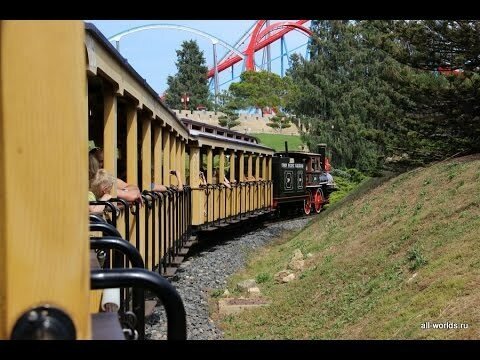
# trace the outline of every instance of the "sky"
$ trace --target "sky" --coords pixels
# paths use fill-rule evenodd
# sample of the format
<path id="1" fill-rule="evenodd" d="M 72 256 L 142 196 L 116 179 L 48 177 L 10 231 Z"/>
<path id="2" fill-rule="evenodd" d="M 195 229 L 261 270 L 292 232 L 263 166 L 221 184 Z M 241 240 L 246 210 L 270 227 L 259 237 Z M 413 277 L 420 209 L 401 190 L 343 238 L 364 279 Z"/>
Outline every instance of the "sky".
<path id="1" fill-rule="evenodd" d="M 213 49 L 211 41 L 199 35 L 185 31 L 170 29 L 151 29 L 130 34 L 123 37 L 120 42 L 120 52 L 157 93 L 163 94 L 167 88 L 167 76 L 177 74 L 177 69 L 175 63 L 177 59 L 176 50 L 180 49 L 183 41 L 196 40 L 205 57 L 208 68 L 213 68 Z M 88 22 L 93 23 L 103 34 L 107 38 L 135 27 L 152 24 L 173 24 L 185 26 L 205 32 L 233 46 L 254 24 L 256 20 L 88 20 Z M 290 54 L 296 52 L 305 57 L 307 37 L 297 31 L 292 31 L 285 36 L 287 48 Z M 280 40 L 271 46 L 272 71 L 280 75 Z M 227 89 L 232 81 L 232 70 L 226 70 L 219 74 L 220 90 Z M 228 50 L 218 43 L 217 48 L 217 59 L 218 63 Z M 233 79 L 237 82 L 242 68 L 242 63 L 238 63 L 234 68 Z M 256 57 L 256 64 L 261 65 L 264 51 L 258 51 Z M 284 57 L 284 66 L 288 67 L 287 57 Z M 277 20 L 271 20 L 272 24 Z M 244 49 L 245 45 L 239 49 Z"/>

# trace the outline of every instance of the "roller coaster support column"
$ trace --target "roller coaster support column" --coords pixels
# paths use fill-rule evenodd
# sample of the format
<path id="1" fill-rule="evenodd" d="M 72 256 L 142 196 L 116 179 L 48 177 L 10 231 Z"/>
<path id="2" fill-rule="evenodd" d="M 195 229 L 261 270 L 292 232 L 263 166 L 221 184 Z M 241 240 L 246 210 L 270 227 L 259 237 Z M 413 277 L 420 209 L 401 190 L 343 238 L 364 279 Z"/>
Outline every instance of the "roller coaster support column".
<path id="1" fill-rule="evenodd" d="M 217 59 L 216 46 L 217 42 L 216 41 L 212 41 L 213 51 L 214 71 L 214 97 L 215 111 L 217 111 L 217 107 L 218 87 L 218 74 Z"/>
<path id="2" fill-rule="evenodd" d="M 271 56 L 270 45 L 267 45 L 266 49 L 267 59 L 267 71 L 270 72 L 271 72 Z M 266 25 L 264 26 L 269 27 L 270 25 L 270 20 L 266 20 Z M 269 33 L 267 36 L 268 39 L 269 35 Z"/>

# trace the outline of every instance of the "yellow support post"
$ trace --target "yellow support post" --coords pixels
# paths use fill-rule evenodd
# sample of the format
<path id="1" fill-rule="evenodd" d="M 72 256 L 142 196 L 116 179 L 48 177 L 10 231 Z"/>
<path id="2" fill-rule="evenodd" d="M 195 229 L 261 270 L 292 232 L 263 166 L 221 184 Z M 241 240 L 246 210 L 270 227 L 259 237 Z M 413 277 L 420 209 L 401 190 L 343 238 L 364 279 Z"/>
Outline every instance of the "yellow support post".
<path id="1" fill-rule="evenodd" d="M 163 166 L 163 185 L 170 186 L 170 176 L 169 172 L 170 168 L 170 133 L 168 127 L 164 127 L 162 133 Z M 170 226 L 170 212 L 167 204 L 165 207 L 166 216 L 165 214 L 166 223 L 162 225 L 166 228 L 165 231 L 167 237 L 166 241 L 161 243 L 166 244 L 167 248 L 163 249 L 164 253 L 168 251 L 170 240 L 168 237 Z M 168 205 L 169 200 L 170 201 L 168 197 L 164 197 L 165 201 Z"/>
<path id="2" fill-rule="evenodd" d="M 126 134 L 127 138 L 126 140 L 127 148 L 127 177 L 126 182 L 130 184 L 138 184 L 138 155 L 137 140 L 138 126 L 137 107 L 133 104 L 129 104 L 126 110 L 127 130 Z M 135 247 L 136 241 L 135 237 L 137 225 L 135 216 L 129 216 L 129 240 Z M 125 211 L 130 211 L 129 209 L 125 209 Z"/>
<path id="3" fill-rule="evenodd" d="M 153 182 L 158 184 L 162 183 L 162 165 L 161 161 L 162 157 L 162 133 L 161 128 L 156 122 L 153 128 L 153 166 L 154 170 L 153 175 Z M 162 208 L 158 208 L 161 202 L 158 202 L 156 210 L 155 227 L 156 231 L 155 238 L 156 243 L 154 256 L 154 260 L 155 264 L 159 264 L 161 256 L 163 256 L 163 251 L 162 247 L 163 243 L 161 240 L 163 232 L 163 223 L 158 221 L 158 212 L 162 212 Z"/>
<path id="4" fill-rule="evenodd" d="M 207 183 L 212 185 L 213 181 L 213 151 L 211 147 L 207 148 Z M 214 219 L 213 208 L 214 190 L 210 188 L 210 193 L 208 198 L 209 200 L 207 205 L 208 207 L 208 217 L 207 221 L 211 221 Z"/>
<path id="5" fill-rule="evenodd" d="M 142 184 L 141 186 L 142 190 L 150 190 L 152 181 L 152 156 L 151 138 L 152 140 L 151 131 L 151 120 L 150 116 L 146 115 L 142 117 L 142 132 L 141 136 L 142 156 Z M 141 226 L 140 237 L 140 248 L 139 250 L 144 260 L 147 270 L 150 266 L 152 261 L 152 236 L 151 211 L 145 206 L 140 209 L 140 224 L 145 224 L 145 219 L 146 217 L 149 225 L 148 230 L 144 226 Z M 145 237 L 147 230 L 148 232 L 148 244 Z M 146 249 L 148 246 L 148 257 L 146 257 Z"/>
<path id="6" fill-rule="evenodd" d="M 258 182 L 260 175 L 260 170 L 259 172 L 260 166 L 260 156 L 261 155 L 257 154 L 255 160 L 255 177 L 257 181 L 255 188 L 254 195 L 254 208 L 257 209 L 260 207 L 259 204 L 259 194 L 260 190 L 258 186 L 259 182 Z"/>
<path id="7" fill-rule="evenodd" d="M 191 209 L 192 225 L 200 225 L 204 223 L 204 213 L 205 209 L 204 204 L 204 193 L 203 189 L 199 190 L 200 180 L 199 176 L 200 168 L 200 148 L 198 147 L 190 146 L 190 173 L 189 184 L 192 189 L 192 204 Z"/>
<path id="8" fill-rule="evenodd" d="M 262 174 L 263 180 L 267 180 L 268 179 L 267 170 L 267 159 L 266 155 L 263 155 L 262 160 Z M 265 207 L 266 205 L 266 198 L 265 200 L 266 192 L 266 184 L 264 184 L 262 188 L 263 188 L 262 197 L 262 207 Z"/>
<path id="9" fill-rule="evenodd" d="M 272 156 L 268 156 L 267 164 L 268 168 L 268 180 L 272 181 Z M 267 196 L 268 204 L 266 205 L 271 206 L 273 202 L 273 195 L 272 186 L 270 185 L 268 189 L 268 194 Z"/>
<path id="10" fill-rule="evenodd" d="M 113 87 L 105 85 L 104 90 L 104 142 L 103 146 L 104 156 L 104 169 L 117 178 L 117 98 Z M 116 197 L 117 194 L 116 183 L 112 192 L 112 196 Z"/>
<path id="11" fill-rule="evenodd" d="M 249 155 L 248 153 L 247 168 L 247 175 L 249 178 L 249 179 L 253 176 L 252 169 L 253 171 L 252 165 L 253 155 L 251 152 Z M 251 211 L 252 209 L 251 200 L 252 202 L 253 196 L 252 197 L 253 192 L 251 186 L 251 184 L 248 188 L 248 193 L 246 203 L 246 210 Z"/>
<path id="12" fill-rule="evenodd" d="M 182 141 L 181 146 L 181 161 L 180 170 L 182 174 L 182 180 L 185 185 L 186 183 L 186 146 L 185 141 Z"/>
<path id="13" fill-rule="evenodd" d="M 225 211 L 225 201 L 226 191 L 229 189 L 224 188 L 220 191 L 219 192 L 218 199 L 217 203 L 219 208 L 219 217 L 223 219 L 226 216 Z M 223 184 L 224 183 L 225 175 L 224 170 L 225 166 L 225 162 L 224 149 L 219 149 L 219 184 Z"/>
<path id="14" fill-rule="evenodd" d="M 166 170 L 170 173 L 170 170 L 176 169 L 177 164 L 176 163 L 177 156 L 176 155 L 176 138 L 175 134 L 172 132 L 169 134 L 170 138 L 170 148 L 169 152 L 170 160 L 170 168 Z M 170 175 L 170 180 L 169 180 L 171 185 L 178 185 L 177 178 L 172 175 Z"/>
<path id="15" fill-rule="evenodd" d="M 183 174 L 182 167 L 182 155 L 181 151 L 182 145 L 182 140 L 179 136 L 176 140 L 176 163 L 175 170 L 180 170 Z"/>
<path id="16" fill-rule="evenodd" d="M 163 184 L 166 186 L 170 186 L 170 176 L 169 172 L 170 168 L 170 136 L 169 131 L 167 127 L 165 127 L 162 132 L 162 136 L 163 136 L 162 140 L 163 160 Z"/>
<path id="17" fill-rule="evenodd" d="M 142 182 L 141 186 L 142 190 L 150 190 L 152 181 L 152 145 L 151 141 L 152 137 L 151 132 L 151 120 L 147 115 L 142 118 L 142 144 Z"/>
<path id="18" fill-rule="evenodd" d="M 178 203 L 177 205 L 176 197 L 173 197 L 171 205 L 171 215 L 170 213 L 172 228 L 172 237 L 169 241 L 169 246 L 172 247 L 174 246 L 174 243 L 177 238 L 177 232 L 178 230 L 176 224 L 177 209 Z M 170 170 L 176 169 L 177 165 L 177 141 L 176 136 L 174 132 L 170 132 L 170 153 L 169 151 L 170 159 L 170 168 L 166 171 L 170 172 Z M 170 185 L 178 186 L 177 178 L 170 174 Z"/>
<path id="19" fill-rule="evenodd" d="M 245 203 L 244 199 L 246 199 L 246 186 L 242 186 L 241 189 L 240 193 L 239 200 L 237 203 L 237 213 L 241 211 L 240 210 L 241 208 L 244 213 L 245 211 Z M 244 162 L 244 152 L 240 150 L 239 161 L 239 179 L 240 183 L 245 181 Z"/>
<path id="20" fill-rule="evenodd" d="M 228 200 L 228 205 L 233 201 L 234 202 L 231 207 L 230 204 L 228 208 L 229 215 L 231 216 L 237 213 L 236 208 L 232 207 L 235 205 L 235 201 L 237 194 L 237 188 L 232 188 L 230 191 L 230 197 Z M 229 180 L 232 185 L 235 179 L 235 151 L 231 149 L 230 154 L 230 176 Z"/>
<path id="21" fill-rule="evenodd" d="M 91 339 L 90 306 L 90 273 L 88 231 L 88 175 L 88 143 L 84 33 L 84 26 L 82 21 L 22 21 L 0 21 L 0 285 L 0 339 L 9 339 L 16 321 L 33 307 L 49 304 L 62 310 L 73 320 L 77 339 Z"/>

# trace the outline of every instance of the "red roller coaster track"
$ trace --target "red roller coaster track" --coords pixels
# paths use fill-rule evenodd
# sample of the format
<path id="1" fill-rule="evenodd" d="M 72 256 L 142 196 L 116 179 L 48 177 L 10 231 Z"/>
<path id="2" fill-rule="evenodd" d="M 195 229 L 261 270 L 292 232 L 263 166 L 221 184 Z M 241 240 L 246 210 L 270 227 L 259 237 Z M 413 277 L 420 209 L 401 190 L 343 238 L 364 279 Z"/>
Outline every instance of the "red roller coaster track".
<path id="1" fill-rule="evenodd" d="M 254 29 L 252 32 L 248 45 L 242 53 L 246 56 L 245 62 L 246 60 L 245 70 L 255 70 L 254 61 L 254 57 L 256 52 L 264 48 L 270 44 L 280 39 L 289 32 L 296 29 L 301 31 L 311 37 L 312 32 L 307 28 L 302 25 L 310 20 L 287 21 L 283 21 L 272 24 L 266 27 L 261 31 L 262 27 L 266 24 L 267 20 L 258 20 Z M 217 65 L 217 71 L 220 72 L 243 60 L 240 56 L 230 53 L 227 57 Z M 208 78 L 214 77 L 215 69 L 213 68 L 208 71 Z"/>

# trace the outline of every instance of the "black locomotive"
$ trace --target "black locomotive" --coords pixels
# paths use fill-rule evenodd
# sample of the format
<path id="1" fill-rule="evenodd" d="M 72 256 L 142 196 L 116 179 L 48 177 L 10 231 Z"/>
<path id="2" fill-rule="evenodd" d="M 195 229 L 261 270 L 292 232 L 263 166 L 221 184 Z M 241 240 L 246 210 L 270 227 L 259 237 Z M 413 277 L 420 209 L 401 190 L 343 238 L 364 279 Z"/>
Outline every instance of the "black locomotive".
<path id="1" fill-rule="evenodd" d="M 273 206 L 275 209 L 296 208 L 303 206 L 303 210 L 306 215 L 311 213 L 312 208 L 319 214 L 325 204 L 329 203 L 329 197 L 332 192 L 338 190 L 332 177 L 329 172 L 330 166 L 326 154 L 326 144 L 318 144 L 318 153 L 314 153 L 297 151 L 289 152 L 287 143 L 285 143 L 285 152 L 276 152 L 273 158 L 272 170 L 273 188 Z"/>

